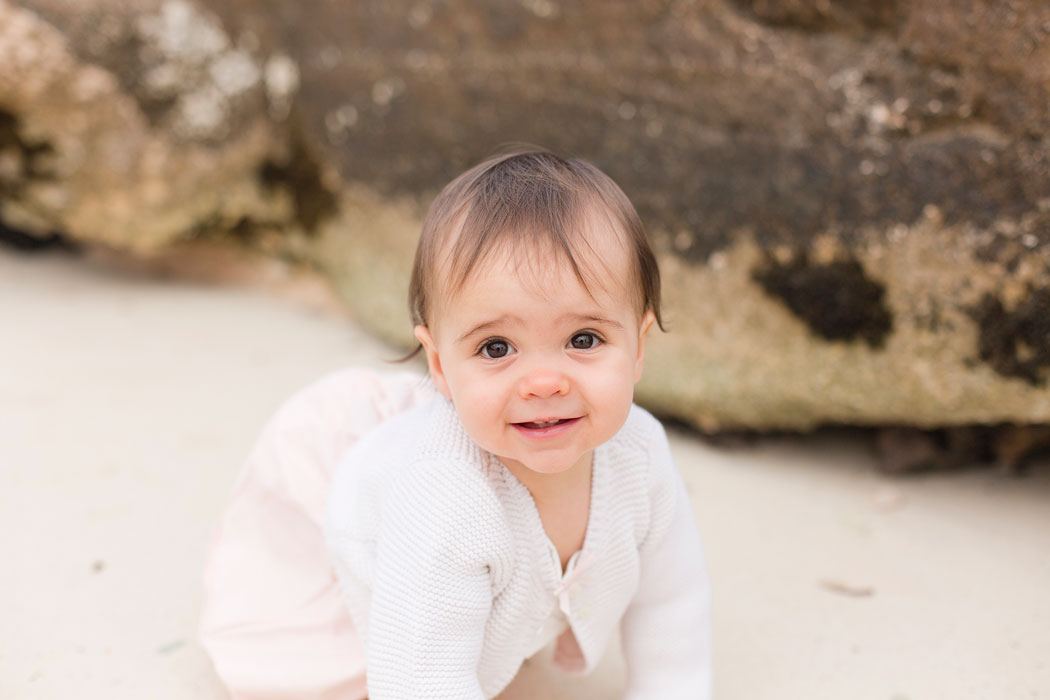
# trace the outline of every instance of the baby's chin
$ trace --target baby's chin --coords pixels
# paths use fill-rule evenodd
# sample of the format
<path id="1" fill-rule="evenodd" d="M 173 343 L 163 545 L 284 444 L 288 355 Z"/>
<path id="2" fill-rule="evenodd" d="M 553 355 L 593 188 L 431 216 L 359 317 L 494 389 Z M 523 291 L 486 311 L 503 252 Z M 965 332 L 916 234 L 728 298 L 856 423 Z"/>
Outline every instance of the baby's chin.
<path id="1" fill-rule="evenodd" d="M 577 467 L 589 464 L 593 450 L 589 450 L 584 454 L 568 459 L 536 459 L 522 461 L 496 454 L 497 459 L 514 474 L 525 472 L 537 475 L 556 475 L 571 471 Z"/>

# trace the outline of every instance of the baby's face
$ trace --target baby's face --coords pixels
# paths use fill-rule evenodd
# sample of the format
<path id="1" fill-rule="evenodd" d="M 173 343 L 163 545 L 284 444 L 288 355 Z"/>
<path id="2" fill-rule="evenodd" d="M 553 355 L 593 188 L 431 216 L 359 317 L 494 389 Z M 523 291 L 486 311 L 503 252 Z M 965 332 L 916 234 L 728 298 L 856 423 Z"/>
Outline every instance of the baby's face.
<path id="1" fill-rule="evenodd" d="M 566 262 L 554 262 L 537 277 L 526 264 L 517 271 L 506 257 L 497 255 L 474 270 L 461 291 L 437 305 L 429 325 L 415 330 L 427 353 L 431 374 L 439 391 L 453 402 L 463 425 L 476 443 L 499 457 L 515 474 L 521 467 L 540 474 L 559 473 L 588 462 L 593 449 L 611 438 L 625 422 L 633 397 L 633 386 L 641 375 L 645 336 L 653 321 L 652 311 L 640 317 L 633 288 L 629 290 L 627 254 L 616 247 L 604 261 L 612 274 L 585 289 Z"/>

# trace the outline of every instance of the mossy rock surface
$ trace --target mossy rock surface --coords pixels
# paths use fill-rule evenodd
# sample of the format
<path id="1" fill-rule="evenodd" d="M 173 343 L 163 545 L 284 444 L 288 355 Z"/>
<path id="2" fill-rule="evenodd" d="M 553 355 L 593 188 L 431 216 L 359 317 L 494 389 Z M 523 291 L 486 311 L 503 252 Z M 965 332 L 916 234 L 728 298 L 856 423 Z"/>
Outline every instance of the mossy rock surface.
<path id="1" fill-rule="evenodd" d="M 338 3 L 160 0 L 83 3 L 0 0 L 0 224 L 10 229 L 153 253 L 194 236 L 225 236 L 323 268 L 362 321 L 391 340 L 411 342 L 403 298 L 410 256 L 425 205 L 448 179 L 508 141 L 532 142 L 590 159 L 612 175 L 638 204 L 662 259 L 671 333 L 653 339 L 640 397 L 647 405 L 705 428 L 806 429 L 822 423 L 939 425 L 1050 421 L 1050 6 L 1041 3 L 927 1 L 883 3 L 756 0 L 635 3 L 465 0 Z"/>

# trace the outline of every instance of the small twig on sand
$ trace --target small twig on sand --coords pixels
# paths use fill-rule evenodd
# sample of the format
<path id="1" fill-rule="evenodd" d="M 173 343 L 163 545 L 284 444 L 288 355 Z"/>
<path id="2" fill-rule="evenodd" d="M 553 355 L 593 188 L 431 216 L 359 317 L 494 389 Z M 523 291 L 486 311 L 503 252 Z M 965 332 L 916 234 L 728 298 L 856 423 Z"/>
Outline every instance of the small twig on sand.
<path id="1" fill-rule="evenodd" d="M 852 586 L 839 581 L 830 580 L 824 579 L 819 582 L 820 586 L 824 589 L 830 592 L 851 597 L 870 597 L 874 595 L 874 589 L 869 586 Z"/>

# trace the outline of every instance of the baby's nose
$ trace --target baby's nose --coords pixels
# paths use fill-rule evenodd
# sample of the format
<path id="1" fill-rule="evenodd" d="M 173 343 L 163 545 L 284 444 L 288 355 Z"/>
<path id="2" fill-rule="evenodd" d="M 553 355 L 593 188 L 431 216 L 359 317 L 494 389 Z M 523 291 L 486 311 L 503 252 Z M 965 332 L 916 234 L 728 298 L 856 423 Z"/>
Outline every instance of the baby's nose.
<path id="1" fill-rule="evenodd" d="M 522 398 L 547 398 L 552 396 L 563 395 L 569 391 L 569 379 L 565 373 L 552 368 L 534 368 L 527 372 L 522 378 L 519 385 L 519 392 Z"/>

